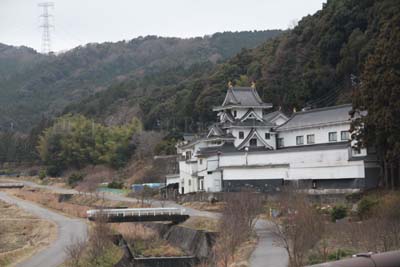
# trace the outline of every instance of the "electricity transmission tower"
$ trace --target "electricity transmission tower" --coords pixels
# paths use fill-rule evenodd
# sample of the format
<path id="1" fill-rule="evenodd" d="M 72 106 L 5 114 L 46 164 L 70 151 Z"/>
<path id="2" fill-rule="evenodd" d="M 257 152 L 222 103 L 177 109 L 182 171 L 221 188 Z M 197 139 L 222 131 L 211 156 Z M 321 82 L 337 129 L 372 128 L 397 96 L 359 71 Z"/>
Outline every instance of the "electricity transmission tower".
<path id="1" fill-rule="evenodd" d="M 41 8 L 42 8 L 42 13 L 40 16 L 42 23 L 40 26 L 43 29 L 42 34 L 42 53 L 47 54 L 52 51 L 51 50 L 51 36 L 50 32 L 51 28 L 54 28 L 54 25 L 51 24 L 50 19 L 53 16 L 49 13 L 49 9 L 54 7 L 54 3 L 52 2 L 44 2 L 37 5 Z"/>

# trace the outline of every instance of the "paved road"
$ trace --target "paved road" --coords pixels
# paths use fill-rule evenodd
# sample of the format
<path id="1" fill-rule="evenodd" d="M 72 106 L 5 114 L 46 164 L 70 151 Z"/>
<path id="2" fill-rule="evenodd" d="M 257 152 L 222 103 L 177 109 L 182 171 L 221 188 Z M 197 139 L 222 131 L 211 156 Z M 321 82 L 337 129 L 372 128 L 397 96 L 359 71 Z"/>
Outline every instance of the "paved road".
<path id="1" fill-rule="evenodd" d="M 288 267 L 288 256 L 286 251 L 284 248 L 276 246 L 275 241 L 276 237 L 274 233 L 274 226 L 272 223 L 265 220 L 258 220 L 256 223 L 255 230 L 259 239 L 256 249 L 253 252 L 250 259 L 250 266 L 255 267 Z"/>
<path id="2" fill-rule="evenodd" d="M 65 248 L 77 239 L 87 238 L 87 225 L 82 219 L 72 219 L 49 210 L 27 201 L 12 197 L 3 192 L 0 192 L 0 200 L 16 205 L 32 214 L 44 219 L 52 221 L 56 223 L 58 227 L 58 235 L 56 240 L 48 247 L 35 254 L 28 259 L 18 264 L 17 267 L 56 267 L 63 263 L 66 259 Z"/>
<path id="3" fill-rule="evenodd" d="M 265 220 L 258 220 L 255 227 L 255 230 L 259 240 L 255 250 L 252 254 L 250 260 L 250 265 L 253 267 L 288 267 L 288 257 L 284 248 L 275 246 L 273 228 L 271 223 Z M 220 214 L 212 212 L 202 211 L 182 206 L 172 201 L 153 201 L 151 205 L 158 207 L 171 207 L 184 208 L 189 216 L 199 216 L 212 218 L 216 219 L 219 218 Z M 74 194 L 79 193 L 75 190 L 71 189 L 65 189 L 53 186 L 38 185 L 32 182 L 21 181 L 27 186 L 46 189 L 56 192 Z M 132 202 L 137 203 L 136 199 L 131 198 L 118 195 L 105 193 L 103 197 L 110 200 L 119 201 Z"/>

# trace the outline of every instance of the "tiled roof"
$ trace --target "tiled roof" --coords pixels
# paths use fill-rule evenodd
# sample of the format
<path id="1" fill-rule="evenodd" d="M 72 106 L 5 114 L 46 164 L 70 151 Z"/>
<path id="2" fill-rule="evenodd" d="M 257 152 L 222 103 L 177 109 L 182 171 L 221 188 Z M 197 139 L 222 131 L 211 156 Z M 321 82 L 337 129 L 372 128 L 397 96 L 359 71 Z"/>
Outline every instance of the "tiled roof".
<path id="1" fill-rule="evenodd" d="M 223 107 L 232 105 L 249 106 L 254 107 L 261 106 L 259 107 L 266 106 L 271 106 L 271 104 L 267 104 L 262 101 L 255 88 L 251 87 L 233 87 L 228 89 L 227 94 L 224 101 L 222 105 Z"/>
<path id="2" fill-rule="evenodd" d="M 335 106 L 317 109 L 305 111 L 294 113 L 290 119 L 287 122 L 276 128 L 277 131 L 283 131 L 293 129 L 298 129 L 321 125 L 336 123 L 345 122 L 350 122 L 351 118 L 349 114 L 352 108 L 352 104 L 347 104 L 345 105 Z"/>
<path id="3" fill-rule="evenodd" d="M 287 117 L 283 112 L 279 111 L 273 111 L 275 112 L 271 112 L 263 115 L 263 120 L 268 121 L 266 122 L 270 122 L 273 119 L 279 115 L 284 115 L 282 116 Z"/>

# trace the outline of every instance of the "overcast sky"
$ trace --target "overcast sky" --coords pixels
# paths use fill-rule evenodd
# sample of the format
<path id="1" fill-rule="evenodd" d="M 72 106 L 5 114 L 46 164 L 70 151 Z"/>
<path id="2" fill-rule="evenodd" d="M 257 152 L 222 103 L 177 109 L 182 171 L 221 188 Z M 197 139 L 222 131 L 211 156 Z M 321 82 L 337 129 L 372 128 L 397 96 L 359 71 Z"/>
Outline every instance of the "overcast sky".
<path id="1" fill-rule="evenodd" d="M 98 42 L 128 40 L 140 36 L 151 35 L 185 37 L 201 36 L 223 31 L 259 30 L 274 29 L 286 29 L 295 21 L 322 8 L 322 4 L 325 0 L 192 0 L 54 0 L 55 6 L 51 11 L 54 16 L 53 24 L 55 28 L 51 35 L 53 51 L 57 51 L 69 49 L 81 44 L 85 44 L 89 42 Z M 37 4 L 45 0 L 0 0 L 0 42 L 12 45 L 25 45 L 40 50 L 41 46 L 41 32 L 39 16 L 42 12 Z"/>

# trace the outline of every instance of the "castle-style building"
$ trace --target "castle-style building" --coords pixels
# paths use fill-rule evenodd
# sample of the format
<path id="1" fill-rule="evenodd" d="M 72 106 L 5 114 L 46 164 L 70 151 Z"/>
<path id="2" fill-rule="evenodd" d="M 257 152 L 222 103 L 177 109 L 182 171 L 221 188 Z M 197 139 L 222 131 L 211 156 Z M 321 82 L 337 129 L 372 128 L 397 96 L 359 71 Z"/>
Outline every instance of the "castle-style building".
<path id="1" fill-rule="evenodd" d="M 352 148 L 350 137 L 350 127 L 352 119 L 349 114 L 352 108 L 350 104 L 295 112 L 290 118 L 280 111 L 272 111 L 273 105 L 262 101 L 253 83 L 252 87 L 234 87 L 230 85 L 222 105 L 212 109 L 217 112 L 218 122 L 211 126 L 207 135 L 177 144 L 177 150 L 179 157 L 179 175 L 167 176 L 167 184 L 175 184 L 181 194 L 203 191 L 209 192 L 234 191 L 244 187 L 249 187 L 262 191 L 278 191 L 284 186 L 289 184 L 313 191 L 322 190 L 334 192 L 351 192 L 377 185 L 379 170 L 372 157 L 368 155 L 366 149 L 357 150 Z"/>

